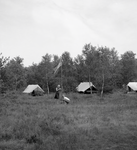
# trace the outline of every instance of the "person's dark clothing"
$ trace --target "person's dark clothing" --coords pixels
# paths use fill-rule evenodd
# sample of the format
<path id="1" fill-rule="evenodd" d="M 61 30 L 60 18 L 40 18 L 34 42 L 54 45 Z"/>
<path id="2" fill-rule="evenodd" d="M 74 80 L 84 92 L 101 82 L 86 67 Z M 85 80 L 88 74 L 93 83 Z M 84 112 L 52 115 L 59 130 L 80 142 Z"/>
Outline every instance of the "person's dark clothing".
<path id="1" fill-rule="evenodd" d="M 61 89 L 60 86 L 57 86 L 55 96 L 54 98 L 57 99 L 59 99 Z"/>
<path id="2" fill-rule="evenodd" d="M 57 99 L 59 99 L 59 91 L 56 91 L 55 96 L 54 98 Z"/>

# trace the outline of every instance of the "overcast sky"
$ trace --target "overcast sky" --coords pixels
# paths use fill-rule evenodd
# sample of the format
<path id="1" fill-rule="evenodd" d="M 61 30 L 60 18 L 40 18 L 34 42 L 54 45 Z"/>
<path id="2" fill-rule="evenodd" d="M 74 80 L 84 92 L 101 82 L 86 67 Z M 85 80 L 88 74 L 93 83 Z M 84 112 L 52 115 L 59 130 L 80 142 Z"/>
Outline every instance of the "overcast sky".
<path id="1" fill-rule="evenodd" d="M 57 54 L 59 57 L 65 50 L 71 53 L 71 57 L 75 57 L 79 54 L 81 54 L 83 46 L 87 43 L 90 43 L 94 46 L 106 46 L 110 48 L 115 47 L 119 54 L 123 54 L 125 52 L 130 50 L 136 53 L 137 49 L 137 0 L 0 0 L 0 52 L 2 52 L 3 56 L 9 56 L 12 58 L 19 56 L 24 59 L 24 66 L 32 65 L 32 63 L 39 63 L 44 55 L 47 53 L 50 54 Z"/>

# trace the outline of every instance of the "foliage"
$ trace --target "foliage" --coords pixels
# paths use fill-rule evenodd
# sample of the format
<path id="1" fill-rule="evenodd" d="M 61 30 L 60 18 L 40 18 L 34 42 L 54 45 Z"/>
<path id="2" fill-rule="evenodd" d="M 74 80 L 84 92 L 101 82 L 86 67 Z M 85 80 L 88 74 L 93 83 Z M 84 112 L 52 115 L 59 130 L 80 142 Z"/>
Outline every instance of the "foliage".
<path id="1" fill-rule="evenodd" d="M 119 60 L 116 50 L 114 48 L 110 49 L 106 47 L 94 47 L 90 44 L 87 44 L 84 46 L 83 55 L 85 63 L 86 72 L 85 72 L 88 76 L 89 79 L 86 79 L 90 82 L 91 80 L 97 87 L 99 91 L 101 91 L 103 90 L 104 92 L 111 91 L 118 86 L 118 85 L 117 81 L 120 80 L 120 77 L 117 70 L 118 68 L 119 62 L 118 64 Z"/>
<path id="2" fill-rule="evenodd" d="M 3 93 L 6 89 L 5 81 L 6 79 L 5 71 L 5 67 L 9 59 L 9 58 L 2 56 L 2 53 L 0 53 L 0 93 Z"/>
<path id="3" fill-rule="evenodd" d="M 19 57 L 15 57 L 14 59 L 10 60 L 7 64 L 5 68 L 6 72 L 6 78 L 7 76 L 6 84 L 8 87 L 8 89 L 13 90 L 17 90 L 21 88 L 25 85 L 25 77 L 23 63 L 23 59 Z"/>
<path id="4" fill-rule="evenodd" d="M 86 82 L 91 81 L 97 88 L 99 92 L 111 92 L 116 89 L 122 88 L 123 84 L 127 85 L 126 84 L 131 81 L 137 81 L 137 60 L 134 53 L 132 51 L 128 51 L 123 54 L 119 57 L 117 52 L 114 48 L 102 47 L 98 47 L 94 46 L 89 43 L 84 45 L 81 55 L 76 55 L 78 56 L 72 59 L 69 52 L 64 52 L 61 57 L 54 55 L 45 54 L 45 56 L 42 56 L 41 62 L 37 64 L 33 64 L 28 67 L 23 67 L 23 59 L 19 57 L 16 57 L 10 60 L 8 58 L 4 58 L 0 53 L 0 88 L 1 92 L 5 90 L 21 90 L 29 84 L 39 84 L 44 90 L 48 94 L 55 91 L 55 87 L 59 84 L 62 84 L 64 92 L 68 92 L 75 91 L 75 89 L 80 82 Z M 54 69 L 59 63 L 61 58 L 62 62 L 62 66 L 58 70 L 56 74 L 54 74 Z"/>
<path id="5" fill-rule="evenodd" d="M 62 55 L 62 65 L 63 63 L 62 68 L 63 85 L 64 91 L 71 92 L 69 91 L 74 91 L 74 90 L 76 86 L 76 81 L 74 77 L 75 76 L 74 65 L 72 58 L 70 57 L 70 53 L 66 52 L 65 51 Z"/>
<path id="6" fill-rule="evenodd" d="M 86 72 L 87 71 L 85 61 L 83 55 L 78 55 L 74 60 L 74 65 L 75 69 L 74 67 L 75 71 L 74 69 L 75 73 L 75 79 L 76 79 L 78 83 L 85 81 L 87 81 L 87 77 Z"/>
<path id="7" fill-rule="evenodd" d="M 53 68 L 51 60 L 52 56 L 47 54 L 46 55 L 42 57 L 42 61 L 38 64 L 38 72 L 37 72 L 39 77 L 38 82 L 39 80 L 39 83 L 46 92 L 49 93 L 50 91 L 49 86 L 50 82 L 53 77 Z"/>
<path id="8" fill-rule="evenodd" d="M 135 57 L 135 55 L 132 51 L 128 51 L 122 55 L 121 58 L 120 62 L 121 64 L 121 73 L 124 85 L 125 84 L 126 84 L 131 81 L 133 81 L 137 78 L 137 74 L 136 69 L 137 69 L 137 65 Z"/>

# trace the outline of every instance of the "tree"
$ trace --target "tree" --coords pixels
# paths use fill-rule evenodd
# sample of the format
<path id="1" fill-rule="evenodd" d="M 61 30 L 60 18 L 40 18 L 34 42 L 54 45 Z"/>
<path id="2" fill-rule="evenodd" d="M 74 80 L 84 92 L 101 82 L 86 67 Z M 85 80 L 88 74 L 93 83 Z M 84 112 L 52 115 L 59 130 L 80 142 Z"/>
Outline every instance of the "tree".
<path id="1" fill-rule="evenodd" d="M 111 49 L 107 47 L 97 47 L 93 46 L 90 44 L 85 44 L 85 45 L 82 52 L 83 52 L 82 57 L 83 55 L 83 63 L 85 66 L 84 74 L 88 75 L 87 76 L 86 81 L 90 81 L 94 83 L 98 88 L 99 91 L 101 91 L 101 95 L 103 95 L 104 90 L 106 92 L 112 91 L 113 88 L 117 86 L 117 81 L 120 80 L 119 71 L 120 67 L 118 67 L 119 65 L 119 58 L 117 54 L 117 51 L 113 48 Z"/>
<path id="2" fill-rule="evenodd" d="M 85 61 L 84 56 L 82 55 L 78 55 L 74 60 L 74 65 L 75 79 L 77 82 L 78 85 L 80 82 L 83 82 L 87 80 L 87 76 L 86 72 L 87 72 Z"/>
<path id="3" fill-rule="evenodd" d="M 75 77 L 74 64 L 74 63 L 71 57 L 69 52 L 64 52 L 62 55 L 62 78 L 63 86 L 64 90 L 68 92 L 70 91 L 74 91 L 74 90 L 76 86 L 76 81 L 74 75 Z"/>
<path id="4" fill-rule="evenodd" d="M 135 53 L 132 52 L 132 51 L 128 51 L 126 52 L 122 55 L 121 56 L 120 65 L 121 63 L 121 73 L 123 84 L 127 84 L 128 82 L 133 81 L 136 79 L 137 79 L 136 64 Z"/>
<path id="5" fill-rule="evenodd" d="M 7 79 L 6 83 L 8 87 L 8 89 L 17 90 L 23 87 L 26 82 L 25 77 L 24 69 L 23 64 L 23 58 L 20 58 L 19 56 L 14 58 L 8 62 L 5 68 L 6 68 L 6 75 Z"/>
<path id="6" fill-rule="evenodd" d="M 25 77 L 27 86 L 29 84 L 38 84 L 37 71 L 38 73 L 37 69 L 38 71 L 38 65 L 33 63 L 32 66 L 26 67 L 25 70 Z"/>
<path id="7" fill-rule="evenodd" d="M 99 70 L 100 68 L 99 72 L 100 70 L 99 76 L 100 74 L 101 79 L 99 80 L 102 85 L 101 86 L 101 97 L 103 97 L 104 90 L 105 86 L 107 86 L 110 81 L 110 80 L 112 77 L 111 78 L 110 67 L 110 57 L 111 59 L 110 54 L 110 49 L 106 47 L 100 47 L 99 49 L 98 47 L 99 57 L 99 65 L 100 63 Z"/>
<path id="8" fill-rule="evenodd" d="M 85 67 L 87 71 L 86 72 L 88 76 L 86 77 L 88 78 L 87 81 L 89 81 L 89 84 L 92 80 L 92 82 L 95 81 L 95 77 L 98 63 L 97 65 L 97 63 L 98 53 L 97 48 L 93 46 L 90 44 L 86 44 L 84 47 L 83 52 L 82 50 L 85 61 L 85 65 L 86 65 Z M 92 90 L 91 88 L 91 92 L 92 94 Z"/>
<path id="9" fill-rule="evenodd" d="M 0 93 L 4 92 L 6 88 L 5 82 L 6 78 L 5 71 L 5 67 L 9 59 L 9 58 L 2 56 L 2 53 L 0 53 Z"/>
<path id="10" fill-rule="evenodd" d="M 121 79 L 122 81 L 122 77 L 120 73 L 121 72 L 121 68 L 118 54 L 116 50 L 114 49 L 116 48 L 112 48 L 110 51 L 110 70 L 112 81 L 111 79 L 111 84 L 113 88 L 120 88 L 122 84 Z"/>
<path id="11" fill-rule="evenodd" d="M 117 51 L 113 48 L 111 49 L 107 47 L 100 47 L 98 48 L 99 56 L 99 61 L 100 65 L 99 69 L 100 79 L 98 77 L 98 81 L 101 81 L 102 85 L 100 85 L 101 89 L 101 94 L 102 96 L 104 92 L 110 92 L 115 88 L 116 88 L 120 79 L 120 75 L 119 74 L 120 70 L 119 63 L 119 58 L 117 54 Z"/>
<path id="12" fill-rule="evenodd" d="M 41 80 L 40 79 L 41 86 L 42 84 L 43 89 L 46 89 L 48 94 L 49 94 L 50 90 L 49 88 L 51 79 L 53 78 L 53 73 L 52 60 L 51 62 L 52 56 L 48 54 L 44 55 L 46 56 L 43 56 L 41 61 L 38 66 L 38 73 Z"/>

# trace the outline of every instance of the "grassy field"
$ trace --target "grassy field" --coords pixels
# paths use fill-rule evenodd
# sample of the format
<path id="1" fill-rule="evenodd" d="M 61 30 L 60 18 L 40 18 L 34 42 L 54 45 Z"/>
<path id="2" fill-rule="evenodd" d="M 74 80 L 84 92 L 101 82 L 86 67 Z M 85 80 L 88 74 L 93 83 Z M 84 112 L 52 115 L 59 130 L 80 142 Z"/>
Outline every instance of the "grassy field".
<path id="1" fill-rule="evenodd" d="M 53 98 L 54 96 L 53 94 L 36 97 L 32 97 L 28 95 L 18 94 L 14 93 L 10 93 L 0 98 L 0 150 L 136 150 L 137 148 L 137 94 L 123 94 L 121 91 L 116 93 L 104 96 L 102 101 L 99 96 L 95 95 L 84 95 L 75 93 L 67 94 L 71 101 L 69 105 L 60 103 L 60 101 Z"/>

